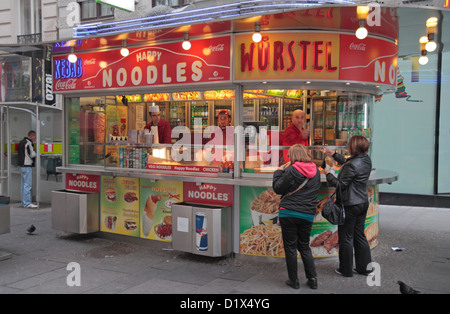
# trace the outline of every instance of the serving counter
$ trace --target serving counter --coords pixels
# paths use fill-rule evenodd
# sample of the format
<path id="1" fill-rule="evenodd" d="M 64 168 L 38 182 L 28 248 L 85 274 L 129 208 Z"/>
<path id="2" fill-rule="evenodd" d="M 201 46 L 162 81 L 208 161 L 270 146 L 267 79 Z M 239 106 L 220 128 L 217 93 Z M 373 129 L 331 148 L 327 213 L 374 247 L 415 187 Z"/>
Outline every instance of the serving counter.
<path id="1" fill-rule="evenodd" d="M 232 207 L 232 252 L 250 255 L 280 257 L 284 256 L 280 227 L 277 225 L 280 197 L 272 191 L 272 173 L 250 173 L 240 172 L 239 177 L 235 176 L 222 177 L 217 174 L 154 171 L 145 169 L 130 169 L 107 167 L 72 165 L 65 167 L 57 167 L 58 171 L 66 174 L 66 191 L 79 191 L 99 194 L 99 231 L 166 242 L 172 242 L 172 228 L 182 228 L 176 221 L 172 221 L 172 204 L 181 202 L 228 207 Z M 311 246 L 315 257 L 337 256 L 337 227 L 327 222 L 321 215 L 322 206 L 335 189 L 328 187 L 323 173 L 321 177 L 322 185 L 319 191 L 319 202 L 311 235 Z M 390 184 L 399 178 L 396 172 L 378 169 L 372 172 L 369 181 L 369 209 L 366 221 L 366 232 L 371 248 L 378 244 L 378 184 Z"/>

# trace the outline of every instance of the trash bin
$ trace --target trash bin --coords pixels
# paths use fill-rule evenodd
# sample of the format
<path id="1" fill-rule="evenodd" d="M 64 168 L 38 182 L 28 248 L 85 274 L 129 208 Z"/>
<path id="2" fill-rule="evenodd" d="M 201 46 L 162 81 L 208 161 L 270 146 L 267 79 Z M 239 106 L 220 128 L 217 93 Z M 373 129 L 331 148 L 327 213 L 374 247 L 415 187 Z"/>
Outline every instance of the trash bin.
<path id="1" fill-rule="evenodd" d="M 5 196 L 0 196 L 0 234 L 3 234 L 10 233 L 10 224 L 11 226 L 10 217 L 10 198 Z"/>
<path id="2" fill-rule="evenodd" d="M 173 224 L 172 233 L 172 249 L 200 255 L 215 257 L 223 256 L 231 253 L 231 207 L 224 208 L 220 207 L 202 205 L 182 202 L 184 203 L 180 203 L 172 204 L 172 220 Z"/>
<path id="3" fill-rule="evenodd" d="M 58 230 L 70 233 L 85 234 L 99 231 L 99 193 L 95 193 L 79 192 L 63 190 L 58 190 L 56 191 L 52 191 L 52 228 Z"/>

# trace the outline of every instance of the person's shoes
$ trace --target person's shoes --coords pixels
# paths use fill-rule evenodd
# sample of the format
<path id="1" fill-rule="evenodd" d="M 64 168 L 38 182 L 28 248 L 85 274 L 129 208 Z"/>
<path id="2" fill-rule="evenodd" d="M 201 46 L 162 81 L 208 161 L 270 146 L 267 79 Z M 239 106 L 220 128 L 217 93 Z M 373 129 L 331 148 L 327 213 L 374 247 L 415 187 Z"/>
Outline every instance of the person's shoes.
<path id="1" fill-rule="evenodd" d="M 354 274 L 358 274 L 362 275 L 367 276 L 371 273 L 373 272 L 373 270 L 369 272 L 370 271 L 359 272 L 361 271 L 359 271 L 355 268 L 354 267 L 353 272 Z"/>
<path id="2" fill-rule="evenodd" d="M 344 277 L 352 277 L 352 273 L 351 275 L 345 275 L 341 272 L 339 268 L 338 268 L 334 270 L 336 271 L 335 272 L 340 275 Z"/>
<path id="3" fill-rule="evenodd" d="M 30 203 L 27 207 L 26 205 L 26 208 L 34 209 L 38 208 L 38 205 Z"/>
<path id="4" fill-rule="evenodd" d="M 317 289 L 317 278 L 311 278 L 309 279 L 308 279 L 307 283 L 310 288 L 313 289 Z"/>
<path id="5" fill-rule="evenodd" d="M 287 285 L 295 289 L 299 289 L 300 286 L 299 285 L 298 279 L 297 279 L 294 281 L 293 281 L 289 279 L 289 280 L 286 281 L 286 285 Z"/>

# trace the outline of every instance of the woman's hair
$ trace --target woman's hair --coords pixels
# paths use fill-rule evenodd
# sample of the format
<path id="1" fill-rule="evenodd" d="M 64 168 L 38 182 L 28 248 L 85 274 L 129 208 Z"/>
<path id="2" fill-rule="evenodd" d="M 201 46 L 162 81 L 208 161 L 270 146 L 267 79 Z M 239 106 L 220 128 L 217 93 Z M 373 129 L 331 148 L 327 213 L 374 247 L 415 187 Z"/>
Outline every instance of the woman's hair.
<path id="1" fill-rule="evenodd" d="M 292 164 L 298 161 L 299 162 L 312 162 L 312 157 L 309 151 L 303 145 L 299 144 L 295 144 L 290 147 L 289 152 L 289 157 L 291 164 Z"/>
<path id="2" fill-rule="evenodd" d="M 350 155 L 353 156 L 364 154 L 365 154 L 369 151 L 370 143 L 364 136 L 357 135 L 351 137 L 348 143 L 348 147 Z"/>

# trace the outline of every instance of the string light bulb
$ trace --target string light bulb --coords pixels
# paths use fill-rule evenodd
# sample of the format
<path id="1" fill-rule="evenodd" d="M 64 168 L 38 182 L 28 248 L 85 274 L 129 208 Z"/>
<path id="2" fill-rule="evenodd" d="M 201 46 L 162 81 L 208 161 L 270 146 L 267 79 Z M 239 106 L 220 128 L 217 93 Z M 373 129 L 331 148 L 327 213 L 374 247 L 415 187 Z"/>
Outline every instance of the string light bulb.
<path id="1" fill-rule="evenodd" d="M 426 65 L 428 62 L 429 61 L 427 55 L 426 45 L 429 41 L 427 36 L 421 36 L 419 40 L 420 45 L 421 55 L 418 60 L 419 64 L 422 65 Z"/>
<path id="2" fill-rule="evenodd" d="M 75 54 L 74 49 L 74 47 L 71 47 L 70 52 L 70 54 L 68 56 L 68 61 L 71 63 L 76 63 L 78 58 L 77 57 Z"/>
<path id="3" fill-rule="evenodd" d="M 420 65 L 425 65 L 427 64 L 429 60 L 427 56 L 426 55 L 424 56 L 419 57 L 419 60 L 418 61 Z"/>
<path id="4" fill-rule="evenodd" d="M 127 57 L 129 55 L 129 51 L 127 47 L 127 41 L 125 38 L 123 41 L 123 46 L 121 50 L 120 51 L 120 52 L 123 57 Z"/>
<path id="5" fill-rule="evenodd" d="M 252 36 L 252 38 L 253 42 L 258 43 L 262 40 L 262 36 L 260 32 L 260 24 L 261 23 L 257 22 L 255 24 L 255 31 Z"/>
<path id="6" fill-rule="evenodd" d="M 357 17 L 359 21 L 359 28 L 356 30 L 355 35 L 359 40 L 365 39 L 368 35 L 368 31 L 365 27 L 365 23 L 370 10 L 369 6 L 357 6 Z"/>
<path id="7" fill-rule="evenodd" d="M 427 31 L 428 41 L 425 46 L 425 48 L 428 52 L 432 52 L 436 50 L 437 46 L 437 44 L 434 40 L 435 33 L 437 32 L 438 18 L 436 17 L 431 17 L 427 19 L 426 23 Z"/>
<path id="8" fill-rule="evenodd" d="M 186 32 L 184 34 L 184 40 L 182 44 L 182 48 L 187 51 L 188 50 L 190 50 L 191 46 L 191 44 L 189 40 L 189 34 L 190 33 Z"/>

